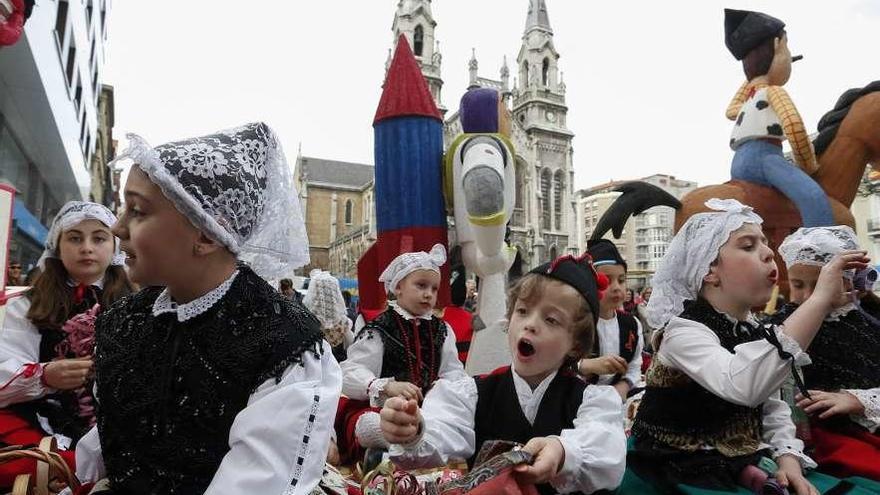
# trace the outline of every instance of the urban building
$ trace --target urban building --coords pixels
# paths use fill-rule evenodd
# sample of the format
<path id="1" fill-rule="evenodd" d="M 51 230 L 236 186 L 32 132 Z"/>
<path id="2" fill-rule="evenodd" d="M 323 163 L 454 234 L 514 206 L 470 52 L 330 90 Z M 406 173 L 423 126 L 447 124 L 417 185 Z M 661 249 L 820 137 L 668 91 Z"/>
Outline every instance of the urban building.
<path id="1" fill-rule="evenodd" d="M 14 45 L 0 49 L 0 180 L 10 184 L 18 191 L 15 199 L 11 257 L 27 266 L 34 264 L 43 248 L 48 226 L 55 214 L 66 201 L 87 198 L 90 192 L 90 164 L 95 153 L 99 124 L 99 102 L 107 36 L 107 22 L 112 0 L 48 0 L 37 3 L 20 40 Z"/>

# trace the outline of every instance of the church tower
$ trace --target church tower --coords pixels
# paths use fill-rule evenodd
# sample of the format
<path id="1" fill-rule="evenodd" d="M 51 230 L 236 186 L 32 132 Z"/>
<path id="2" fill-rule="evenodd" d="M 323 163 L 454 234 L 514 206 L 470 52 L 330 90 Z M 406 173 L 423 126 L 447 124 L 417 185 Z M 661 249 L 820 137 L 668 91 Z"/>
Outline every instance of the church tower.
<path id="1" fill-rule="evenodd" d="M 396 44 L 401 34 L 405 35 L 425 77 L 434 100 L 441 113 L 445 114 L 446 110 L 441 101 L 441 93 L 443 82 L 441 75 L 442 56 L 439 50 L 439 42 L 435 37 L 436 22 L 433 17 L 431 6 L 431 0 L 399 0 L 392 27 L 393 40 L 386 64 L 387 69 L 391 59 L 391 55 L 396 48 Z"/>
<path id="2" fill-rule="evenodd" d="M 560 56 L 554 47 L 552 30 L 545 0 L 529 0 L 529 7 L 521 46 L 517 59 L 518 82 L 513 89 L 512 100 L 512 112 L 515 119 L 535 145 L 534 167 L 537 198 L 536 234 L 541 233 L 536 243 L 542 248 L 541 258 L 548 259 L 571 252 L 577 247 L 576 239 L 568 234 L 574 234 L 575 202 L 573 192 L 572 139 L 574 135 L 566 126 L 567 109 L 565 97 L 565 87 L 558 64 Z"/>

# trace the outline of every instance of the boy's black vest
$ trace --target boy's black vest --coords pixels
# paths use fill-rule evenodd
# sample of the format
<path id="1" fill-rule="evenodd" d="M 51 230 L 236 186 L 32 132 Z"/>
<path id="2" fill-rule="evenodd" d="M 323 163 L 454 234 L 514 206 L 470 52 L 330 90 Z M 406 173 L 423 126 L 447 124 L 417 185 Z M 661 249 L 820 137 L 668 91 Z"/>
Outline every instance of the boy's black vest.
<path id="1" fill-rule="evenodd" d="M 447 334 L 446 323 L 434 316 L 429 320 L 418 318 L 407 320 L 392 308 L 388 309 L 366 325 L 358 334 L 358 338 L 374 338 L 377 333 L 383 342 L 384 350 L 380 378 L 394 377 L 396 381 L 404 381 L 412 383 L 422 388 L 423 393 L 427 392 L 438 378 L 441 362 L 443 345 Z"/>
<path id="2" fill-rule="evenodd" d="M 583 394 L 587 384 L 582 380 L 571 374 L 560 371 L 551 382 L 543 397 L 536 415 L 534 424 L 530 424 L 524 415 L 517 396 L 510 367 L 504 367 L 491 374 L 475 378 L 478 394 L 478 398 L 475 416 L 475 454 L 467 461 L 471 467 L 484 442 L 492 440 L 504 440 L 526 444 L 531 438 L 559 435 L 563 429 L 571 429 L 583 399 Z M 537 487 L 542 495 L 556 493 L 550 485 L 542 485 Z"/>
<path id="3" fill-rule="evenodd" d="M 660 359 L 654 359 L 646 376 L 647 386 L 632 428 L 632 433 L 637 437 L 649 438 L 661 444 L 684 451 L 696 451 L 707 445 L 715 448 L 722 454 L 729 457 L 754 453 L 758 450 L 762 433 L 762 406 L 752 407 L 742 406 L 726 401 L 704 388 L 681 371 L 664 366 Z M 719 337 L 721 346 L 733 354 L 736 345 L 762 339 L 761 328 L 742 323 L 733 323 L 704 300 L 700 299 L 696 301 L 687 301 L 680 317 L 704 324 Z"/>
<path id="4" fill-rule="evenodd" d="M 619 342 L 618 355 L 622 357 L 629 363 L 635 358 L 639 339 L 639 332 L 637 320 L 634 316 L 619 310 L 616 314 L 619 328 Z M 599 341 L 597 337 L 594 342 L 592 356 L 597 357 L 601 355 L 599 349 Z M 623 379 L 624 374 L 616 374 L 610 384 L 616 383 Z M 599 376 L 594 376 L 590 383 L 597 383 Z"/>
<path id="5" fill-rule="evenodd" d="M 179 322 L 175 313 L 153 316 L 152 307 L 162 289 L 149 288 L 118 302 L 100 316 L 96 326 L 96 379 L 99 401 L 98 425 L 104 461 L 114 493 L 137 494 L 191 494 L 205 492 L 229 448 L 228 439 L 233 420 L 247 405 L 250 395 L 268 379 L 279 380 L 290 365 L 302 362 L 304 352 L 319 353 L 322 334 L 319 321 L 300 304 L 284 298 L 246 266 L 239 266 L 239 272 L 225 296 L 206 312 L 185 322 Z"/>

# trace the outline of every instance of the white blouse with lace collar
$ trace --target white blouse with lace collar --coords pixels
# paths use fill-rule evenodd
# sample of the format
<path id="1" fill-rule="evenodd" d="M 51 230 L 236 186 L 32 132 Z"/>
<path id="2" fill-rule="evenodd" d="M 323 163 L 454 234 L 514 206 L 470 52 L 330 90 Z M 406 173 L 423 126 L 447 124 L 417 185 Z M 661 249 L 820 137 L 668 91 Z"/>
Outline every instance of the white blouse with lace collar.
<path id="1" fill-rule="evenodd" d="M 240 270 L 235 270 L 230 277 L 218 286 L 202 296 L 187 303 L 179 305 L 173 301 L 167 288 L 162 291 L 154 303 L 153 308 L 153 315 L 157 316 L 168 313 L 176 313 L 179 322 L 185 322 L 202 314 L 212 308 L 228 291 Z"/>

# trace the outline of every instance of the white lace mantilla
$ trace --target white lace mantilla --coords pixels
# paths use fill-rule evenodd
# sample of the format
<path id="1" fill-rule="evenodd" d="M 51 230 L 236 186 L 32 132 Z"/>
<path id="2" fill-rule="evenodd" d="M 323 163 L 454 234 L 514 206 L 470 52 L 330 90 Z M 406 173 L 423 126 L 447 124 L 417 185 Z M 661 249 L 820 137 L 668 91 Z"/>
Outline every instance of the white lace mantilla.
<path id="1" fill-rule="evenodd" d="M 168 313 L 176 313 L 179 322 L 184 322 L 202 314 L 210 309 L 225 296 L 239 272 L 235 270 L 232 275 L 217 287 L 202 296 L 187 303 L 179 305 L 173 301 L 167 288 L 160 293 L 153 305 L 153 315 L 157 316 Z"/>
<path id="2" fill-rule="evenodd" d="M 800 228 L 792 234 L 785 238 L 778 251 L 788 268 L 796 264 L 815 266 L 824 266 L 836 255 L 844 251 L 858 249 L 858 239 L 852 228 L 848 226 L 833 226 L 829 227 L 822 227 Z"/>

